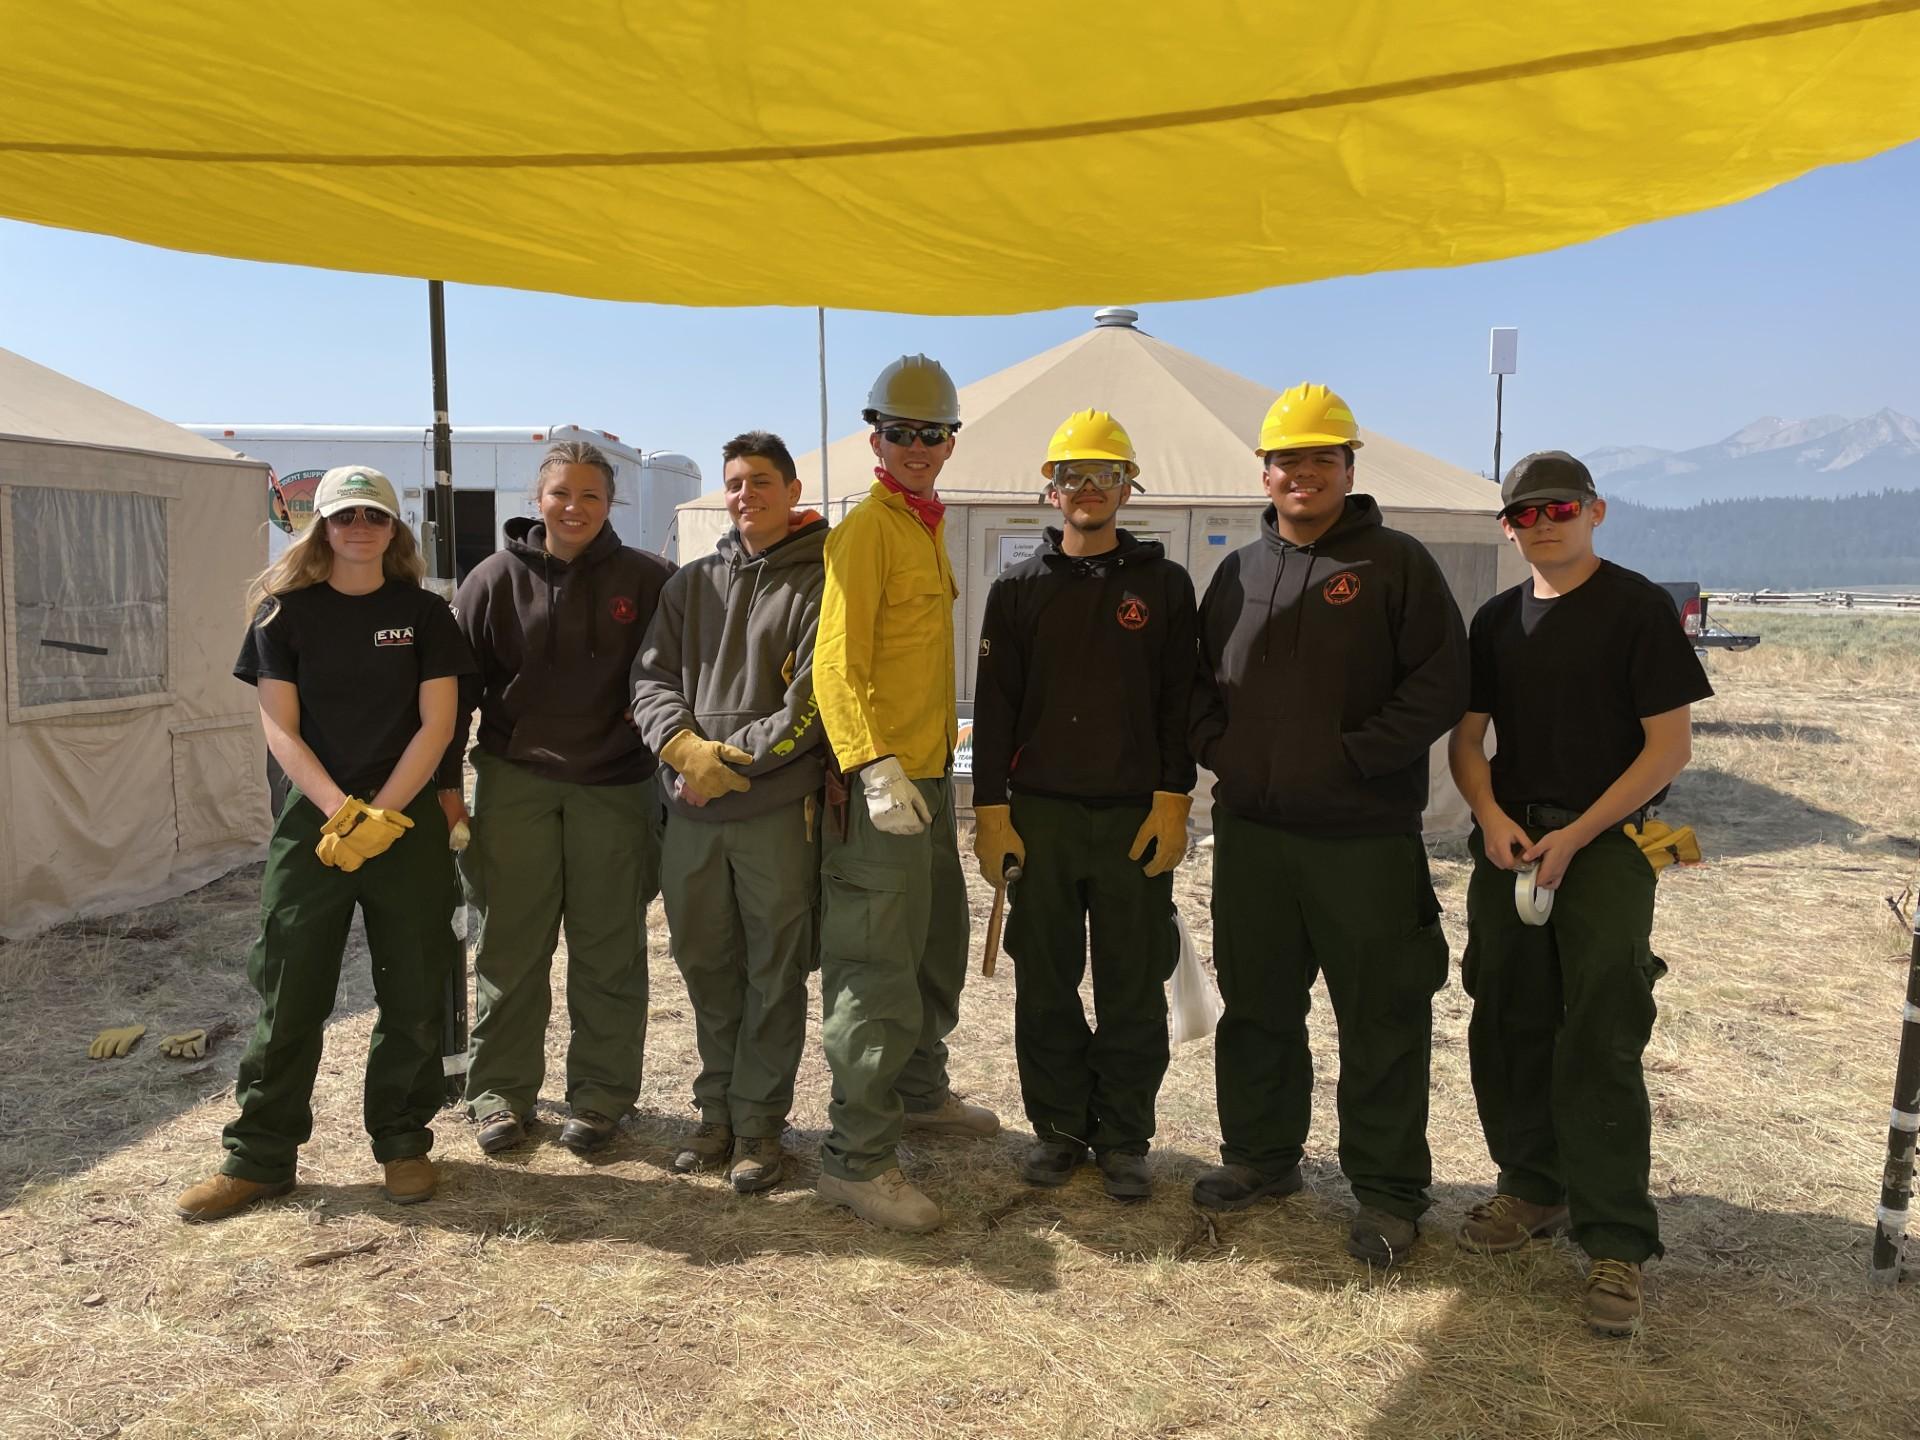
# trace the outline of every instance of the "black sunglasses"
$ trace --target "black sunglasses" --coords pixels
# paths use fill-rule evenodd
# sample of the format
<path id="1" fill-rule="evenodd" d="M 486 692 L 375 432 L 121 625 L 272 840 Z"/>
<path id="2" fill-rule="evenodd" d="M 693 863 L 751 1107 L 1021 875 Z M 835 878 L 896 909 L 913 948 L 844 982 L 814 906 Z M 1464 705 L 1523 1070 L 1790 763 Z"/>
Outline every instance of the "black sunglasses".
<path id="1" fill-rule="evenodd" d="M 1532 529 L 1542 515 L 1555 523 L 1568 523 L 1578 517 L 1583 507 L 1583 501 L 1577 499 L 1524 505 L 1504 512 L 1502 518 L 1517 529 Z"/>
<path id="2" fill-rule="evenodd" d="M 929 423 L 921 425 L 891 424 L 878 427 L 878 432 L 888 443 L 903 447 L 909 447 L 916 437 L 928 448 L 933 448 L 949 440 L 953 433 L 952 427 L 944 424 Z"/>
<path id="3" fill-rule="evenodd" d="M 345 508 L 331 512 L 327 517 L 328 523 L 344 528 L 350 528 L 359 518 L 372 528 L 383 529 L 392 524 L 394 517 L 386 511 L 370 505 Z"/>

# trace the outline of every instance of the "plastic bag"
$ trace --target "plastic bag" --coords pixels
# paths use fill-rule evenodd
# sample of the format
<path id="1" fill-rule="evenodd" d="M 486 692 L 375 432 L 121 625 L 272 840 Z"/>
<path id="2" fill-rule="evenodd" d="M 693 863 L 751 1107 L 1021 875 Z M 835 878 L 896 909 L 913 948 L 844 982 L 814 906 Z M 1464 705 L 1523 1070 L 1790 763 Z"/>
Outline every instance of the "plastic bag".
<path id="1" fill-rule="evenodd" d="M 1176 1046 L 1211 1036 L 1224 1009 L 1224 1003 L 1213 981 L 1200 962 L 1183 917 L 1176 912 L 1180 946 L 1179 959 L 1169 983 L 1169 1005 L 1172 1028 L 1172 1043 Z"/>

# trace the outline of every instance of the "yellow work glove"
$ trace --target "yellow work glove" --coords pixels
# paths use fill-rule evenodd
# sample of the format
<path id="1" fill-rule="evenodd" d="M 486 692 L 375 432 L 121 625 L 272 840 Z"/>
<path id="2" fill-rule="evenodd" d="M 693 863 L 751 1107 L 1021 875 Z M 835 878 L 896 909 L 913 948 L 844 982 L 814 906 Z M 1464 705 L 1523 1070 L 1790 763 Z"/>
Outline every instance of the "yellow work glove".
<path id="1" fill-rule="evenodd" d="M 975 829 L 973 847 L 982 874 L 989 884 L 996 887 L 1003 883 L 1008 862 L 1024 867 L 1026 855 L 1024 843 L 1010 822 L 1010 805 L 975 806 Z"/>
<path id="2" fill-rule="evenodd" d="M 314 852 L 322 862 L 331 867 L 336 865 L 335 855 L 338 838 L 356 826 L 370 807 L 356 797 L 348 795 L 323 826 Z M 357 863 L 338 868 L 357 869 Z"/>
<path id="3" fill-rule="evenodd" d="M 144 1035 L 146 1027 L 140 1024 L 118 1027 L 113 1027 L 102 1030 L 91 1043 L 88 1053 L 91 1059 L 121 1058 L 127 1055 L 139 1039 Z"/>
<path id="4" fill-rule="evenodd" d="M 1658 820 L 1649 820 L 1643 827 L 1637 828 L 1630 824 L 1624 827 L 1625 834 L 1636 843 L 1656 873 L 1674 862 L 1689 864 L 1701 862 L 1703 857 L 1696 837 L 1690 826 L 1673 828 Z"/>
<path id="5" fill-rule="evenodd" d="M 1137 832 L 1129 853 L 1129 859 L 1139 861 L 1151 843 L 1156 851 L 1143 869 L 1148 878 L 1172 872 L 1185 857 L 1187 846 L 1186 821 L 1192 804 L 1190 796 L 1157 791 L 1153 793 L 1151 813 Z"/>
<path id="6" fill-rule="evenodd" d="M 160 1041 L 161 1055 L 177 1059 L 198 1059 L 206 1054 L 206 1032 L 202 1027 L 167 1036 Z"/>
<path id="7" fill-rule="evenodd" d="M 682 729 L 669 739 L 659 752 L 659 758 L 678 774 L 686 787 L 705 800 L 714 800 L 725 794 L 748 791 L 751 782 L 731 767 L 752 764 L 753 755 L 725 742 L 703 739 L 690 729 Z"/>
<path id="8" fill-rule="evenodd" d="M 362 805 L 356 820 L 343 832 L 323 834 L 315 851 L 323 863 L 348 872 L 355 871 L 367 861 L 381 855 L 407 830 L 413 827 L 413 821 L 399 810 L 384 810 Z"/>

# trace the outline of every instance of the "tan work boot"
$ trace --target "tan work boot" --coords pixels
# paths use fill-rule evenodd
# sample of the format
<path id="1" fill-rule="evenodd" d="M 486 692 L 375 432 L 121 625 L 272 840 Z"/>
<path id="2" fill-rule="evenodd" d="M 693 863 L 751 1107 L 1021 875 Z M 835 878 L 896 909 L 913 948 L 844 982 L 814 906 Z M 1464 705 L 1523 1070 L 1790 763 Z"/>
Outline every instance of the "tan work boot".
<path id="1" fill-rule="evenodd" d="M 417 1204 L 431 1199 L 436 1191 L 439 1177 L 431 1161 L 424 1155 L 403 1158 L 384 1162 L 383 1194 L 393 1203 L 403 1205 Z"/>
<path id="2" fill-rule="evenodd" d="M 1567 1205 L 1539 1205 L 1509 1194 L 1500 1193 L 1470 1209 L 1456 1239 L 1462 1249 L 1487 1255 L 1513 1252 L 1523 1248 L 1536 1238 L 1544 1238 L 1564 1230 L 1568 1226 L 1569 1212 Z"/>
<path id="3" fill-rule="evenodd" d="M 938 1227 L 944 1218 L 940 1207 L 908 1181 L 896 1166 L 868 1181 L 853 1181 L 822 1173 L 818 1181 L 817 1194 L 824 1200 L 853 1210 L 855 1214 L 875 1225 L 908 1233 L 925 1233 Z"/>
<path id="4" fill-rule="evenodd" d="M 974 1137 L 989 1137 L 999 1132 L 1000 1123 L 996 1114 L 985 1107 L 968 1103 L 950 1093 L 938 1108 L 926 1111 L 906 1111 L 903 1120 L 903 1130 Z"/>
<path id="5" fill-rule="evenodd" d="M 198 1223 L 221 1219 L 261 1200 L 286 1194 L 295 1188 L 295 1179 L 276 1182 L 256 1182 L 218 1173 L 180 1194 L 175 1201 L 176 1214 L 185 1222 Z"/>
<path id="6" fill-rule="evenodd" d="M 1586 1316 L 1589 1326 L 1596 1334 L 1616 1338 L 1629 1337 L 1640 1333 L 1644 1315 L 1641 1268 L 1639 1264 L 1611 1259 L 1593 1261 L 1586 1283 Z"/>
<path id="7" fill-rule="evenodd" d="M 671 1168 L 677 1173 L 689 1173 L 718 1163 L 728 1156 L 733 1147 L 734 1137 L 729 1125 L 722 1122 L 703 1121 L 692 1134 L 682 1141 L 671 1162 Z"/>
<path id="8" fill-rule="evenodd" d="M 779 1182 L 783 1173 L 783 1155 L 779 1136 L 742 1137 L 735 1139 L 728 1176 L 729 1181 L 737 1193 L 748 1194 L 771 1188 Z"/>

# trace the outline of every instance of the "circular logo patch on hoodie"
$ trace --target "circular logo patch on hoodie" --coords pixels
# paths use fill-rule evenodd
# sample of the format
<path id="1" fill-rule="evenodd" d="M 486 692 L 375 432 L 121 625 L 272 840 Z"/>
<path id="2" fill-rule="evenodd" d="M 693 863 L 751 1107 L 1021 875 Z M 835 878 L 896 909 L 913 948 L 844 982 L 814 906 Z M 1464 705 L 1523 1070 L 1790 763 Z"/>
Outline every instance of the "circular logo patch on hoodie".
<path id="1" fill-rule="evenodd" d="M 1116 612 L 1116 620 L 1124 628 L 1135 631 L 1142 629 L 1147 625 L 1149 618 L 1149 611 L 1145 602 L 1136 597 L 1129 596 L 1122 601 Z"/>
<path id="2" fill-rule="evenodd" d="M 629 597 L 622 595 L 613 597 L 609 604 L 609 613 L 614 620 L 621 624 L 632 624 L 637 618 L 637 604 Z"/>
<path id="3" fill-rule="evenodd" d="M 1353 571 L 1342 571 L 1329 579 L 1323 586 L 1323 598 L 1329 605 L 1343 605 L 1355 599 L 1359 593 L 1361 583 L 1359 578 Z"/>

